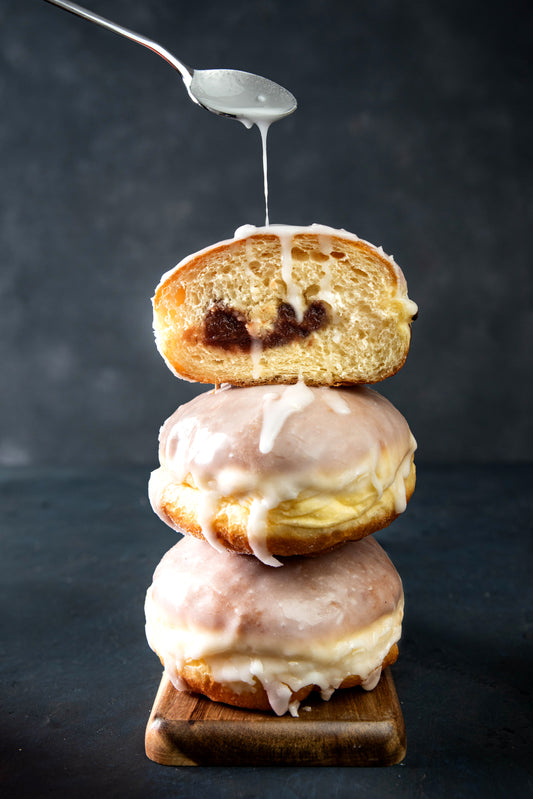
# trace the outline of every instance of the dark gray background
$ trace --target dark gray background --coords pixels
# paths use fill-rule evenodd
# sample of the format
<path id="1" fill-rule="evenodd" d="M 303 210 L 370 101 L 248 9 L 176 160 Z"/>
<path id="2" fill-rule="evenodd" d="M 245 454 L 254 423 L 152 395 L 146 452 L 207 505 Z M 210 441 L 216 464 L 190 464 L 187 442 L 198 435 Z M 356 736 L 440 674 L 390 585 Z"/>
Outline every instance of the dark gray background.
<path id="1" fill-rule="evenodd" d="M 421 307 L 405 369 L 380 388 L 405 414 L 420 444 L 420 458 L 435 461 L 518 461 L 531 459 L 532 407 L 531 151 L 532 131 L 530 48 L 533 32 L 531 4 L 523 2 L 355 0 L 180 2 L 173 0 L 89 0 L 94 10 L 157 40 L 194 67 L 226 66 L 257 72 L 282 83 L 298 97 L 299 111 L 272 128 L 269 141 L 271 221 L 296 224 L 318 222 L 346 228 L 392 252 L 406 274 L 411 296 Z M 242 223 L 262 224 L 264 218 L 259 133 L 199 109 L 189 101 L 177 73 L 151 52 L 39 0 L 0 0 L 1 299 L 0 327 L 2 425 L 0 463 L 12 465 L 155 461 L 158 427 L 176 406 L 200 390 L 173 378 L 156 352 L 152 337 L 150 298 L 161 274 L 190 252 L 230 235 Z"/>

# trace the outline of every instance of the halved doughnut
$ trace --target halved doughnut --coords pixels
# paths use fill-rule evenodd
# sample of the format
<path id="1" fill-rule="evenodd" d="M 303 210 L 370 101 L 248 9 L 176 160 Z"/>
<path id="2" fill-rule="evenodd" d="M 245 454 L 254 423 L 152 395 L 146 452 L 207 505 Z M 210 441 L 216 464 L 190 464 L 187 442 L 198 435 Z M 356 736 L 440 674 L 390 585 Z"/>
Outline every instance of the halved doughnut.
<path id="1" fill-rule="evenodd" d="M 318 225 L 299 227 L 281 225 L 258 228 L 247 226 L 237 231 L 234 239 L 216 244 L 186 258 L 162 278 L 153 298 L 156 345 L 172 371 L 179 377 L 204 383 L 246 385 L 296 382 L 300 377 L 309 385 L 330 385 L 376 383 L 396 373 L 402 366 L 409 350 L 412 320 L 418 308 L 408 297 L 405 277 L 395 261 L 381 250 L 345 231 Z"/>

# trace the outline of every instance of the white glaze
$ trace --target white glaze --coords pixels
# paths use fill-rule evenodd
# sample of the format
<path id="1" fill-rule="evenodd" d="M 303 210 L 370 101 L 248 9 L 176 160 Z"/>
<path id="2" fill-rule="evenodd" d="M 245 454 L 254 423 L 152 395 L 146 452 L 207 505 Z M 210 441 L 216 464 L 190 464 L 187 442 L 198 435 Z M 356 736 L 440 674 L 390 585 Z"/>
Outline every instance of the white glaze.
<path id="1" fill-rule="evenodd" d="M 261 361 L 263 350 L 262 341 L 258 338 L 252 338 L 252 341 L 250 353 L 252 364 L 252 376 L 254 380 L 258 380 L 261 375 Z"/>
<path id="2" fill-rule="evenodd" d="M 291 414 L 301 411 L 314 400 L 314 392 L 306 386 L 305 382 L 300 379 L 297 383 L 284 388 L 281 393 L 273 391 L 263 395 L 263 407 L 262 424 L 259 442 L 259 451 L 263 454 L 271 452 L 274 446 L 277 437 L 286 421 Z"/>
<path id="3" fill-rule="evenodd" d="M 268 172 L 267 141 L 268 133 L 271 123 L 281 118 L 279 115 L 273 114 L 265 116 L 264 114 L 254 114 L 250 112 L 245 116 L 241 115 L 236 118 L 248 128 L 256 125 L 259 131 L 261 139 L 262 155 L 263 183 L 265 206 L 265 226 L 269 226 L 268 191 Z"/>
<path id="4" fill-rule="evenodd" d="M 286 286 L 286 301 L 293 307 L 298 323 L 303 320 L 305 304 L 302 287 L 293 281 L 292 276 L 292 250 L 293 236 L 291 231 L 278 233 L 281 250 L 281 276 Z"/>
<path id="5" fill-rule="evenodd" d="M 267 141 L 268 133 L 271 123 L 280 117 L 275 117 L 272 119 L 247 116 L 248 117 L 238 117 L 239 121 L 243 123 L 248 129 L 255 124 L 258 128 L 261 138 L 262 156 L 263 182 L 265 206 L 265 226 L 269 226 L 268 193 L 268 170 L 267 147 Z"/>
<path id="6" fill-rule="evenodd" d="M 322 397 L 323 401 L 336 413 L 342 415 L 350 414 L 350 407 L 348 403 L 338 391 L 328 391 L 329 387 L 321 387 Z"/>
<path id="7" fill-rule="evenodd" d="M 267 137 L 270 123 L 260 122 L 256 122 L 261 135 L 262 151 L 263 180 L 264 184 L 265 214 L 265 225 L 268 226 L 269 224 L 268 189 L 268 172 L 267 149 Z"/>

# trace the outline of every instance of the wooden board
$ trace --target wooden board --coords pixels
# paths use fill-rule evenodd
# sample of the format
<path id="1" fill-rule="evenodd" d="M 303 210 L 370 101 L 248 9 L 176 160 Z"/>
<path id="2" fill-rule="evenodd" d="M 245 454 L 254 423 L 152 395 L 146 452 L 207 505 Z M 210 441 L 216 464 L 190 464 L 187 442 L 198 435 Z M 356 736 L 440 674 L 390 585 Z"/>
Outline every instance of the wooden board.
<path id="1" fill-rule="evenodd" d="M 264 712 L 243 710 L 216 703 L 199 696 L 176 691 L 164 673 L 146 730 L 146 752 L 149 758 L 164 765 L 261 766 L 278 765 L 301 766 L 381 766 L 399 763 L 406 753 L 405 725 L 390 669 L 386 669 L 377 687 L 370 693 L 359 688 L 337 691 L 327 703 L 312 695 L 302 703 L 299 717 L 279 716 Z"/>

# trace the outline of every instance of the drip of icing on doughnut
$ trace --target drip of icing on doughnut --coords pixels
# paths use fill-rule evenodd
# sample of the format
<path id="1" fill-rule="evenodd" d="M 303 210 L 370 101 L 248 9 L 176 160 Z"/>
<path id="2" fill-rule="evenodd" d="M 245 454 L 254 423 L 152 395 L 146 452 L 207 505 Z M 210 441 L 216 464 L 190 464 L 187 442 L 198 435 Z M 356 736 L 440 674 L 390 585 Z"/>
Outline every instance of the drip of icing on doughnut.
<path id="1" fill-rule="evenodd" d="M 330 255 L 332 251 L 333 247 L 332 242 L 331 235 L 322 233 L 318 233 L 319 248 L 320 252 L 325 255 Z"/>
<path id="2" fill-rule="evenodd" d="M 271 452 L 278 435 L 289 416 L 302 410 L 314 400 L 315 396 L 311 389 L 306 386 L 304 380 L 300 377 L 296 384 L 290 385 L 283 389 L 282 394 L 268 393 L 263 396 L 262 409 L 262 424 L 259 442 L 259 451 L 264 454 Z"/>
<path id="3" fill-rule="evenodd" d="M 281 394 L 270 392 L 263 395 L 262 408 L 262 423 L 259 441 L 259 451 L 263 454 L 270 453 L 274 447 L 275 442 L 289 416 L 296 413 L 300 412 L 315 399 L 316 394 L 307 386 L 301 376 L 296 384 L 290 385 L 283 389 Z M 279 495 L 277 491 L 268 491 L 263 498 L 252 500 L 247 526 L 247 533 L 249 542 L 254 554 L 264 563 L 274 566 L 278 566 L 282 564 L 268 552 L 265 539 L 266 523 L 268 512 L 279 503 Z M 331 403 L 327 403 L 335 413 L 349 413 L 349 407 L 340 397 L 336 397 L 337 402 L 331 399 Z M 323 399 L 329 396 L 327 392 L 322 392 Z"/>
<path id="4" fill-rule="evenodd" d="M 251 336 L 251 342 L 250 355 L 252 363 L 252 375 L 255 381 L 261 377 L 261 360 L 263 349 L 262 341 L 259 337 Z M 247 237 L 245 247 L 246 256 L 245 260 L 246 266 L 252 278 L 253 274 L 250 265 L 254 259 L 254 255 L 252 239 Z"/>
<path id="5" fill-rule="evenodd" d="M 258 338 L 252 338 L 252 342 L 250 352 L 252 363 L 252 376 L 254 380 L 260 379 L 261 374 L 261 359 L 263 350 L 262 341 Z"/>
<path id="6" fill-rule="evenodd" d="M 322 398 L 331 410 L 340 415 L 345 415 L 351 413 L 350 407 L 346 401 L 338 392 L 330 391 L 328 387 L 325 386 L 320 388 Z"/>
<path id="7" fill-rule="evenodd" d="M 411 458 L 406 456 L 399 468 L 391 487 L 394 495 L 395 503 L 395 511 L 398 513 L 402 513 L 405 511 L 407 504 L 405 485 L 405 481 L 411 468 Z"/>
<path id="8" fill-rule="evenodd" d="M 206 490 L 203 494 L 203 498 L 199 510 L 198 521 L 205 539 L 214 549 L 220 552 L 225 551 L 225 547 L 219 542 L 213 527 L 213 519 L 217 510 L 220 497 L 219 492 L 215 490 L 213 491 Z"/>
<path id="9" fill-rule="evenodd" d="M 323 273 L 320 280 L 319 291 L 316 300 L 328 303 L 335 314 L 337 295 L 332 291 L 331 284 L 331 270 L 329 261 L 325 260 L 322 265 Z M 319 249 L 320 253 L 326 256 L 330 256 L 333 249 L 332 237 L 323 233 L 318 233 L 318 239 Z M 341 334 L 337 333 L 337 336 Z"/>
<path id="10" fill-rule="evenodd" d="M 252 498 L 247 525 L 247 534 L 249 543 L 253 553 L 260 561 L 266 565 L 274 567 L 278 567 L 282 565 L 281 561 L 272 555 L 268 549 L 266 538 L 267 527 L 266 523 L 269 510 L 277 504 L 277 499 L 275 491 L 271 493 L 267 492 L 263 497 Z"/>
<path id="11" fill-rule="evenodd" d="M 301 323 L 304 316 L 305 302 L 302 289 L 292 280 L 292 248 L 293 236 L 291 232 L 279 233 L 281 252 L 281 276 L 286 286 L 286 293 L 287 301 L 294 309 L 297 321 Z"/>

